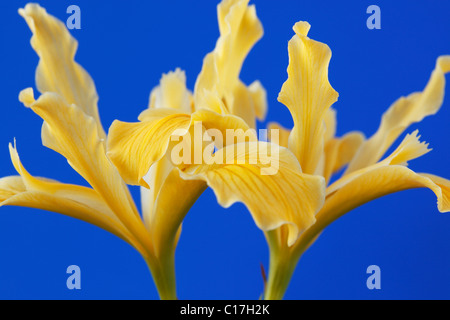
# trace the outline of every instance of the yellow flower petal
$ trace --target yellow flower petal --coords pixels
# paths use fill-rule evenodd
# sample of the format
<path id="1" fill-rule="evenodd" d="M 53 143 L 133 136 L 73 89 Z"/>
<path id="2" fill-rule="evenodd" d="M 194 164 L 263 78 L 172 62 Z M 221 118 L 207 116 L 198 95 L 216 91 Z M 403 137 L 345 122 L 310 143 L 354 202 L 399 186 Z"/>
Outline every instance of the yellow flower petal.
<path id="1" fill-rule="evenodd" d="M 141 187 L 141 203 L 143 219 L 146 226 L 150 231 L 152 217 L 153 217 L 155 209 L 155 203 L 160 191 L 166 180 L 169 175 L 175 168 L 171 162 L 169 157 L 167 155 L 152 165 L 150 169 L 143 179 L 144 179 L 148 186 L 149 187 Z"/>
<path id="2" fill-rule="evenodd" d="M 324 136 L 325 143 L 334 138 L 336 133 L 337 122 L 336 117 L 336 110 L 331 107 L 329 108 L 328 108 L 325 114 L 324 120 L 325 126 L 325 138 Z"/>
<path id="3" fill-rule="evenodd" d="M 240 117 L 246 121 L 250 127 L 255 128 L 255 117 L 261 119 L 265 116 L 267 105 L 265 91 L 259 82 L 255 82 L 248 87 L 240 81 L 239 76 L 244 60 L 253 46 L 263 36 L 263 28 L 256 14 L 255 6 L 248 6 L 249 0 L 223 0 L 218 7 L 218 15 L 220 34 L 215 50 L 205 57 L 202 69 L 197 79 L 194 92 L 194 99 L 196 108 L 208 108 L 216 112 L 230 113 Z M 223 106 L 219 108 L 217 103 L 211 104 L 206 102 L 211 99 L 210 95 L 215 96 L 224 102 Z"/>
<path id="4" fill-rule="evenodd" d="M 93 118 L 97 125 L 98 133 L 101 139 L 105 139 L 105 134 L 100 121 L 97 107 L 98 97 L 94 83 L 89 75 L 74 59 L 78 45 L 76 40 L 72 37 L 62 22 L 47 13 L 45 9 L 36 4 L 31 3 L 26 5 L 24 9 L 19 9 L 19 13 L 26 21 L 33 33 L 31 40 L 31 44 L 33 48 L 40 57 L 39 65 L 36 71 L 36 84 L 38 89 L 41 93 L 48 92 L 53 92 L 59 94 L 64 99 L 67 104 L 74 104 L 80 107 L 85 113 Z"/>
<path id="5" fill-rule="evenodd" d="M 331 197 L 327 198 L 326 203 L 320 213 L 317 217 L 320 218 L 321 223 L 330 223 L 346 213 L 363 204 L 373 200 L 392 193 L 415 188 L 421 188 L 425 187 L 431 189 L 436 195 L 438 199 L 438 209 L 442 212 L 450 212 L 449 202 L 450 192 L 449 186 L 450 182 L 441 178 L 435 182 L 429 176 L 417 174 L 403 166 L 395 165 L 376 168 L 368 171 L 360 175 L 334 193 Z"/>
<path id="6" fill-rule="evenodd" d="M 438 208 L 440 212 L 450 212 L 450 181 L 439 177 L 427 174 L 418 174 L 404 166 L 398 165 L 387 165 L 389 166 L 375 167 L 371 170 L 367 170 L 326 198 L 325 204 L 316 216 L 317 220 L 315 224 L 302 235 L 292 249 L 295 262 L 318 237 L 326 227 L 339 218 L 354 209 L 366 203 L 389 194 L 405 190 L 416 188 L 429 188 L 436 194 L 438 201 Z"/>
<path id="7" fill-rule="evenodd" d="M 74 169 L 80 174 L 105 201 L 124 225 L 144 243 L 150 240 L 129 192 L 118 172 L 106 156 L 104 145 L 98 134 L 97 125 L 94 119 L 86 114 L 75 105 L 68 105 L 58 94 L 47 92 L 41 95 L 38 100 L 34 100 L 31 89 L 27 89 L 21 92 L 19 99 L 23 102 L 44 120 L 42 131 L 42 141 L 45 146 L 63 155 Z"/>
<path id="8" fill-rule="evenodd" d="M 92 189 L 80 186 L 60 183 L 53 180 L 32 177 L 23 166 L 18 155 L 16 148 L 10 145 L 10 149 L 11 159 L 16 170 L 21 176 L 15 176 L 5 177 L 0 179 L 0 206 L 8 205 L 35 208 L 60 213 L 90 223 L 110 232 L 126 241 L 136 248 L 138 251 L 143 252 L 141 246 L 117 218 L 108 206 L 98 194 Z"/>
<path id="9" fill-rule="evenodd" d="M 364 135 L 359 132 L 351 132 L 340 138 L 333 138 L 326 143 L 325 148 L 325 161 L 324 176 L 327 182 L 332 175 L 341 169 L 350 162 L 364 141 Z"/>
<path id="10" fill-rule="evenodd" d="M 411 134 L 408 134 L 397 148 L 390 156 L 376 164 L 353 172 L 345 175 L 327 188 L 327 196 L 333 193 L 362 175 L 377 168 L 394 165 L 400 165 L 407 166 L 409 161 L 419 157 L 429 152 L 428 144 L 424 143 L 419 140 L 418 129 Z"/>
<path id="11" fill-rule="evenodd" d="M 445 179 L 441 177 L 435 175 L 423 173 L 418 174 L 425 178 L 429 179 L 438 186 L 436 187 L 431 184 L 424 184 L 425 187 L 429 187 L 434 191 L 438 198 L 438 208 L 440 212 L 450 212 L 450 180 Z"/>
<path id="12" fill-rule="evenodd" d="M 241 142 L 257 141 L 257 135 L 255 130 L 251 130 L 246 122 L 242 118 L 232 115 L 222 115 L 209 110 L 199 110 L 192 114 L 191 125 L 197 122 L 201 123 L 206 130 L 210 129 L 219 130 L 223 141 L 216 141 L 216 146 L 220 149 L 225 146 Z"/>
<path id="13" fill-rule="evenodd" d="M 230 142 L 226 141 L 227 136 L 226 131 L 230 130 L 237 133 L 237 138 L 243 137 L 239 133 L 247 133 L 248 126 L 241 118 L 231 115 L 223 116 L 212 111 L 208 110 L 200 110 L 195 112 L 191 115 L 178 113 L 178 110 L 166 109 L 148 109 L 141 114 L 140 118 L 143 122 L 133 123 L 127 123 L 119 121 L 115 121 L 110 128 L 108 136 L 108 156 L 118 169 L 125 181 L 129 184 L 136 185 L 140 185 L 148 188 L 149 186 L 144 177 L 148 172 L 152 165 L 164 157 L 168 150 L 172 136 L 181 136 L 188 133 L 189 129 L 198 121 L 204 129 L 215 129 L 220 131 L 222 139 L 226 140 L 220 142 L 224 147 L 227 143 L 235 143 L 234 136 L 231 136 Z M 252 141 L 256 141 L 256 135 L 251 132 L 247 137 Z"/>
<path id="14" fill-rule="evenodd" d="M 271 142 L 277 143 L 281 146 L 287 148 L 288 148 L 289 134 L 290 136 L 291 130 L 286 128 L 279 124 L 274 122 L 270 122 L 272 123 L 269 123 L 267 129 L 268 129 L 268 133 L 269 139 Z M 273 129 L 276 132 L 278 132 L 278 142 L 273 140 L 275 140 L 274 133 Z"/>
<path id="15" fill-rule="evenodd" d="M 322 169 L 319 165 L 322 161 L 324 149 L 324 139 L 326 130 L 325 123 L 328 108 L 338 99 L 338 94 L 331 86 L 328 79 L 328 67 L 331 57 L 331 51 L 327 45 L 312 40 L 307 37 L 310 26 L 307 22 L 299 22 L 293 27 L 296 34 L 289 42 L 289 56 L 288 79 L 283 85 L 278 100 L 289 108 L 294 121 L 294 126 L 290 136 L 289 147 L 298 159 L 304 172 L 310 174 L 321 173 Z"/>
<path id="16" fill-rule="evenodd" d="M 205 189 L 207 185 L 202 181 L 187 181 L 181 178 L 178 170 L 172 164 L 168 156 L 165 156 L 151 167 L 144 179 L 150 188 L 141 187 L 142 214 L 146 225 L 152 237 L 155 253 L 157 257 L 163 254 L 173 253 L 177 244 L 181 224 L 185 216 L 196 200 Z"/>
<path id="17" fill-rule="evenodd" d="M 256 14 L 255 5 L 248 6 L 249 0 L 224 0 L 218 6 L 218 18 L 220 34 L 221 34 L 214 52 L 220 80 L 219 85 L 223 87 L 234 85 L 239 77 L 243 62 L 254 45 L 263 36 L 263 28 Z"/>
<path id="18" fill-rule="evenodd" d="M 134 185 L 148 186 L 147 182 L 143 179 L 149 170 L 152 164 L 158 161 L 165 155 L 170 142 L 170 138 L 176 130 L 182 130 L 186 131 L 190 128 L 191 119 L 190 115 L 177 113 L 175 109 L 168 117 L 165 109 L 147 109 L 145 117 L 151 120 L 135 123 L 127 123 L 115 120 L 110 128 L 108 136 L 108 155 L 119 171 L 126 183 Z M 161 113 L 160 117 L 156 116 Z"/>
<path id="19" fill-rule="evenodd" d="M 193 166 L 183 172 L 183 179 L 204 180 L 214 190 L 219 204 L 226 208 L 237 202 L 243 202 L 249 210 L 259 228 L 266 231 L 275 229 L 283 225 L 287 225 L 289 230 L 288 245 L 292 245 L 301 233 L 315 222 L 315 214 L 323 204 L 325 183 L 322 177 L 303 174 L 297 160 L 290 151 L 277 145 L 263 142 L 249 142 L 235 145 L 231 145 L 217 151 L 214 157 L 223 158 L 223 164 L 217 164 Z M 261 163 L 260 159 L 268 155 L 279 155 L 278 161 L 274 159 L 278 168 L 277 173 L 272 175 L 264 175 L 262 170 L 268 166 Z M 237 147 L 237 151 L 233 152 L 230 150 Z"/>
<path id="20" fill-rule="evenodd" d="M 184 72 L 177 68 L 175 71 L 163 75 L 160 81 L 160 85 L 152 90 L 150 98 L 149 108 L 153 109 L 160 108 L 179 109 L 181 112 L 192 113 L 192 95 L 186 87 L 186 76 Z"/>
<path id="21" fill-rule="evenodd" d="M 174 168 L 166 178 L 158 190 L 157 196 L 153 203 L 153 209 L 149 218 L 148 224 L 155 250 L 155 255 L 167 254 L 174 251 L 178 240 L 181 223 L 191 207 L 206 188 L 205 182 L 201 181 L 192 181 L 181 179 L 179 170 Z"/>
<path id="22" fill-rule="evenodd" d="M 429 151 L 426 146 L 418 140 L 417 133 L 407 136 L 399 147 L 388 157 L 379 163 L 346 175 L 331 186 L 327 188 L 325 204 L 316 216 L 317 222 L 301 236 L 292 251 L 297 258 L 311 245 L 328 225 L 350 211 L 366 203 L 389 194 L 414 188 L 429 188 L 436 194 L 438 201 L 438 208 L 440 212 L 450 212 L 450 181 L 430 174 L 419 174 L 409 169 L 404 165 L 407 161 L 415 158 Z"/>
<path id="23" fill-rule="evenodd" d="M 381 123 L 377 131 L 371 138 L 366 141 L 348 167 L 347 172 L 348 173 L 376 163 L 384 154 L 398 137 L 412 124 L 420 121 L 427 116 L 436 114 L 443 103 L 445 84 L 445 74 L 450 72 L 450 56 L 443 56 L 437 59 L 436 66 L 430 78 L 428 83 L 423 91 L 410 94 L 409 96 L 398 99 L 383 115 Z"/>
<path id="24" fill-rule="evenodd" d="M 267 95 L 266 91 L 262 85 L 259 81 L 254 81 L 248 88 L 250 93 L 252 97 L 255 113 L 256 118 L 262 121 L 266 118 L 267 111 L 268 107 L 267 102 Z"/>

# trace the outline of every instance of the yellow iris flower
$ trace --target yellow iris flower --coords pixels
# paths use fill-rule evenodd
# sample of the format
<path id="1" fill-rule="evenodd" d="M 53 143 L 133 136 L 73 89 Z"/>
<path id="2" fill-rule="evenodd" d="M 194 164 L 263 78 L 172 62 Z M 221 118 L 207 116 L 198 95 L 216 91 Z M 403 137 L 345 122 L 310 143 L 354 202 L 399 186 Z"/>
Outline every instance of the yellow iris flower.
<path id="1" fill-rule="evenodd" d="M 302 234 L 293 246 L 286 244 L 286 231 L 284 227 L 266 233 L 271 253 L 270 270 L 265 292 L 265 299 L 281 299 L 284 294 L 299 259 L 327 226 L 346 213 L 365 203 L 388 194 L 408 189 L 425 187 L 431 189 L 438 197 L 438 208 L 440 212 L 450 212 L 450 181 L 430 174 L 418 174 L 407 168 L 408 162 L 429 152 L 428 145 L 419 141 L 418 131 L 408 134 L 396 149 L 388 156 L 381 160 L 387 151 L 409 126 L 438 111 L 443 103 L 445 84 L 445 74 L 450 72 L 450 56 L 442 56 L 437 59 L 436 66 L 424 90 L 399 99 L 384 113 L 378 131 L 366 140 L 361 132 L 351 132 L 341 137 L 335 137 L 336 123 L 336 111 L 330 107 L 337 100 L 337 94 L 328 82 L 328 67 L 332 53 L 327 45 L 308 38 L 310 26 L 307 22 L 299 22 L 294 27 L 295 34 L 288 44 L 289 54 L 288 80 L 284 83 L 278 100 L 288 107 L 294 120 L 293 130 L 288 130 L 273 122 L 268 126 L 281 130 L 281 145 L 289 148 L 296 156 L 305 173 L 323 176 L 327 182 L 325 203 L 316 216 L 316 223 Z M 346 166 L 346 170 L 342 176 L 330 185 L 330 177 Z"/>

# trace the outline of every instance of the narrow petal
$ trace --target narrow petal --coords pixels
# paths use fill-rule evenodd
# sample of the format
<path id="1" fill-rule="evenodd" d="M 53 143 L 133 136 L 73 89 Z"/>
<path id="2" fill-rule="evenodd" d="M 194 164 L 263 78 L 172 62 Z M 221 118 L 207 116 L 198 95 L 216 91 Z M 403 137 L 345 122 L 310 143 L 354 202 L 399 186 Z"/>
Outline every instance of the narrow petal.
<path id="1" fill-rule="evenodd" d="M 259 81 L 254 81 L 248 88 L 253 100 L 255 115 L 257 119 L 262 121 L 266 118 L 267 110 L 268 112 L 267 97 L 267 93 L 265 89 Z"/>
<path id="2" fill-rule="evenodd" d="M 418 174 L 403 166 L 395 165 L 376 168 L 368 171 L 360 175 L 327 198 L 326 203 L 317 217 L 322 222 L 330 223 L 351 210 L 368 202 L 389 194 L 405 190 L 416 188 L 429 188 L 436 194 L 438 201 L 438 208 L 440 212 L 450 212 L 450 194 L 450 181 L 440 178 L 434 178 L 435 182 L 430 176 Z"/>
<path id="3" fill-rule="evenodd" d="M 263 28 L 256 14 L 255 5 L 248 6 L 249 0 L 224 0 L 218 6 L 218 18 L 220 33 L 221 35 L 214 51 L 217 69 L 218 69 L 220 81 L 219 85 L 224 87 L 234 84 L 238 79 L 244 61 L 250 51 L 255 44 L 263 36 Z"/>
<path id="4" fill-rule="evenodd" d="M 359 132 L 351 132 L 340 138 L 333 138 L 328 141 L 325 146 L 325 161 L 324 176 L 327 182 L 333 174 L 337 172 L 350 162 L 360 147 L 363 143 L 365 138 L 363 134 Z"/>
<path id="5" fill-rule="evenodd" d="M 292 245 L 301 233 L 315 222 L 315 215 L 322 205 L 324 200 L 324 181 L 322 177 L 303 174 L 297 160 L 290 151 L 277 145 L 263 142 L 252 142 L 229 146 L 216 152 L 215 156 L 219 159 L 223 159 L 222 163 L 194 166 L 183 172 L 183 179 L 204 180 L 214 191 L 219 203 L 226 208 L 237 202 L 241 202 L 246 205 L 259 228 L 266 231 L 275 229 L 283 225 L 287 225 L 289 230 L 288 245 Z M 271 170 L 264 172 L 268 165 L 266 160 L 270 160 Z"/>
<path id="6" fill-rule="evenodd" d="M 36 178 L 30 175 L 23 166 L 16 150 L 11 144 L 10 147 L 10 153 L 13 164 L 20 176 L 15 176 L 5 177 L 0 179 L 0 206 L 6 205 L 27 207 L 40 209 L 60 213 L 90 223 L 110 232 L 128 242 L 140 252 L 142 248 L 136 240 L 122 224 L 103 200 L 93 189 L 75 185 L 65 184 L 52 180 L 40 178 Z"/>
<path id="7" fill-rule="evenodd" d="M 106 156 L 104 144 L 98 134 L 97 125 L 94 119 L 75 105 L 68 105 L 58 94 L 47 92 L 41 95 L 38 100 L 34 100 L 31 89 L 27 89 L 21 92 L 19 99 L 23 102 L 44 120 L 42 131 L 42 140 L 44 145 L 64 156 L 72 167 L 81 175 L 104 200 L 122 223 L 132 232 L 144 242 L 149 240 L 147 233 L 128 190 L 119 173 Z"/>
<path id="8" fill-rule="evenodd" d="M 415 188 L 428 188 L 436 194 L 438 201 L 438 210 L 441 212 L 450 212 L 450 181 L 439 177 L 427 174 L 418 174 L 404 166 L 400 165 L 387 165 L 389 166 L 375 167 L 371 170 L 367 170 L 326 198 L 325 204 L 317 215 L 317 222 L 301 236 L 293 249 L 296 257 L 298 257 L 317 239 L 320 234 L 326 227 L 339 218 L 354 209 L 366 203 L 389 194 Z"/>
<path id="9" fill-rule="evenodd" d="M 409 96 L 398 99 L 383 115 L 381 123 L 376 133 L 364 143 L 348 167 L 347 173 L 369 166 L 377 162 L 381 158 L 394 142 L 408 127 L 414 123 L 419 122 L 427 116 L 436 114 L 443 103 L 445 86 L 445 74 L 450 72 L 450 56 L 441 56 L 437 61 L 435 69 L 432 73 L 428 83 L 423 91 L 410 94 Z"/>
<path id="10" fill-rule="evenodd" d="M 20 15 L 25 19 L 30 28 L 33 33 L 31 40 L 31 44 L 33 48 L 40 57 L 39 65 L 36 71 L 36 84 L 38 89 L 41 93 L 48 92 L 53 92 L 59 94 L 64 99 L 67 104 L 75 104 L 81 108 L 84 112 L 95 120 L 100 138 L 105 139 L 105 134 L 101 124 L 97 107 L 98 97 L 94 83 L 88 73 L 77 63 L 74 60 L 78 45 L 76 40 L 71 36 L 64 23 L 47 13 L 45 9 L 36 4 L 31 3 L 26 5 L 24 9 L 19 10 Z"/>
<path id="11" fill-rule="evenodd" d="M 356 171 L 344 176 L 326 189 L 326 203 L 317 215 L 317 222 L 300 237 L 293 250 L 297 256 L 301 255 L 317 238 L 324 229 L 331 223 L 352 210 L 368 202 L 392 193 L 415 188 L 429 188 L 436 194 L 438 201 L 438 208 L 440 212 L 450 212 L 450 181 L 430 174 L 418 174 L 406 167 L 407 162 L 428 152 L 427 145 L 420 142 L 416 132 L 406 137 L 401 144 L 389 157 L 374 165 Z"/>
<path id="12" fill-rule="evenodd" d="M 307 36 L 310 26 L 307 22 L 299 22 L 293 27 L 296 34 L 289 42 L 289 56 L 288 79 L 283 85 L 278 100 L 289 108 L 294 121 L 294 126 L 289 139 L 289 147 L 298 159 L 304 172 L 310 174 L 321 173 L 322 169 L 319 164 L 323 162 L 324 144 L 326 129 L 325 121 L 327 117 L 327 111 L 338 98 L 338 94 L 331 86 L 328 79 L 328 68 L 331 57 L 331 51 L 327 45 L 310 39 Z"/>
<path id="13" fill-rule="evenodd" d="M 408 161 L 415 159 L 429 152 L 428 144 L 424 143 L 419 140 L 418 129 L 411 134 L 408 134 L 397 148 L 393 151 L 391 155 L 378 163 L 373 165 L 353 172 L 345 175 L 327 188 L 327 195 L 331 195 L 335 192 L 367 172 L 372 171 L 375 169 L 387 166 L 399 165 L 406 166 L 408 165 Z"/>
<path id="14" fill-rule="evenodd" d="M 233 114 L 244 119 L 250 127 L 255 128 L 255 118 L 261 119 L 265 116 L 267 105 L 265 91 L 259 82 L 255 82 L 247 87 L 239 78 L 243 63 L 250 50 L 263 35 L 263 28 L 257 16 L 254 5 L 248 6 L 249 0 L 223 0 L 218 7 L 218 14 L 220 37 L 214 50 L 205 57 L 202 69 L 197 79 L 194 92 L 194 97 L 196 109 L 209 107 L 212 111 L 219 112 L 217 104 L 213 104 L 212 109 L 206 101 L 211 99 L 209 95 L 216 96 L 224 102 L 222 112 Z"/>
<path id="15" fill-rule="evenodd" d="M 152 90 L 150 97 L 149 109 L 153 109 L 162 108 L 177 109 L 182 112 L 191 113 L 193 101 L 192 95 L 186 87 L 186 76 L 184 72 L 177 68 L 175 71 L 163 75 L 160 81 L 160 85 Z"/>

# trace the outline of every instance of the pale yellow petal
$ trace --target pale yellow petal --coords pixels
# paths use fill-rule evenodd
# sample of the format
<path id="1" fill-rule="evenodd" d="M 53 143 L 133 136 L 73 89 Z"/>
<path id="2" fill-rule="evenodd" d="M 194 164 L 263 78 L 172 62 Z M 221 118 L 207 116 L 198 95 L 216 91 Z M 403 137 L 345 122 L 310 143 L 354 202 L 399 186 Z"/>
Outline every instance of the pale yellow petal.
<path id="1" fill-rule="evenodd" d="M 240 81 L 236 83 L 233 89 L 225 93 L 223 100 L 224 100 L 230 113 L 237 116 L 241 118 L 252 128 L 256 128 L 256 113 L 254 103 L 253 96 L 246 85 Z"/>
<path id="2" fill-rule="evenodd" d="M 330 107 L 331 108 L 328 108 L 325 114 L 324 120 L 325 126 L 325 135 L 324 139 L 325 143 L 334 138 L 336 134 L 337 121 L 336 116 L 336 111 L 334 108 Z"/>
<path id="3" fill-rule="evenodd" d="M 428 83 L 423 91 L 410 94 L 409 96 L 398 99 L 384 114 L 380 125 L 377 131 L 371 138 L 366 141 L 350 164 L 347 173 L 369 166 L 377 162 L 384 154 L 399 136 L 412 124 L 420 121 L 427 116 L 436 114 L 443 103 L 445 86 L 445 74 L 450 72 L 450 56 L 441 56 L 437 61 L 435 69 L 432 73 Z"/>
<path id="4" fill-rule="evenodd" d="M 181 231 L 181 224 L 185 216 L 198 197 L 206 188 L 206 184 L 202 181 L 187 181 L 181 178 L 179 172 L 172 163 L 168 154 L 152 165 L 148 173 L 143 178 L 150 188 L 141 187 L 141 192 L 142 212 L 145 224 L 151 235 L 156 257 L 166 254 L 173 254 Z"/>
<path id="5" fill-rule="evenodd" d="M 220 96 L 217 92 L 204 89 L 197 89 L 195 97 L 195 110 L 203 110 L 201 109 L 209 110 L 215 112 L 219 114 L 230 114 L 231 112 L 226 105 L 224 100 L 222 96 Z"/>
<path id="6" fill-rule="evenodd" d="M 74 60 L 78 45 L 76 40 L 70 34 L 66 28 L 65 24 L 46 12 L 46 10 L 37 4 L 30 3 L 26 5 L 24 9 L 19 9 L 19 13 L 26 21 L 33 33 L 31 40 L 31 44 L 33 48 L 40 57 L 39 65 L 36 71 L 36 84 L 38 89 L 41 93 L 48 92 L 53 92 L 59 94 L 64 99 L 67 104 L 75 104 L 81 108 L 84 112 L 95 120 L 100 138 L 105 139 L 105 134 L 101 124 L 97 107 L 98 97 L 94 83 L 88 73 L 77 63 Z"/>
<path id="7" fill-rule="evenodd" d="M 221 34 L 214 52 L 216 55 L 216 63 L 220 79 L 220 85 L 224 87 L 233 85 L 238 79 L 244 61 L 250 51 L 255 44 L 263 36 L 263 28 L 256 14 L 255 5 L 248 6 L 249 0 L 224 0 L 218 6 L 218 18 L 220 33 Z"/>
<path id="8" fill-rule="evenodd" d="M 435 193 L 438 199 L 438 209 L 442 212 L 450 211 L 449 201 L 450 191 L 450 182 L 442 178 L 425 174 L 418 174 L 409 169 L 405 165 L 408 161 L 418 157 L 428 152 L 427 145 L 420 142 L 416 131 L 412 135 L 407 135 L 401 144 L 389 157 L 374 165 L 353 172 L 343 177 L 327 188 L 325 204 L 317 215 L 317 222 L 301 236 L 294 249 L 298 256 L 305 251 L 328 225 L 348 212 L 368 202 L 392 193 L 414 188 L 429 188 Z"/>
<path id="9" fill-rule="evenodd" d="M 108 155 L 128 184 L 149 187 L 144 177 L 149 171 L 152 165 L 164 157 L 174 136 L 181 137 L 193 129 L 196 123 L 200 124 L 201 131 L 196 139 L 202 139 L 205 129 L 214 129 L 220 131 L 218 137 L 222 141 L 214 141 L 223 147 L 225 144 L 256 140 L 256 133 L 248 130 L 248 126 L 241 118 L 231 115 L 221 115 L 209 110 L 198 110 L 191 115 L 178 113 L 174 110 L 164 109 L 147 109 L 139 118 L 145 121 L 134 123 L 128 123 L 116 121 L 111 126 L 108 137 Z M 227 129 L 231 134 L 227 138 Z"/>
<path id="10" fill-rule="evenodd" d="M 184 72 L 177 68 L 175 71 L 163 75 L 160 81 L 160 85 L 152 90 L 150 98 L 149 108 L 163 108 L 176 109 L 182 112 L 191 113 L 192 111 L 192 95 L 186 87 L 186 76 Z"/>
<path id="11" fill-rule="evenodd" d="M 376 167 L 363 173 L 331 195 L 327 197 L 323 207 L 316 216 L 317 222 L 301 236 L 293 249 L 297 258 L 312 244 L 326 227 L 339 218 L 354 209 L 366 203 L 389 194 L 415 188 L 429 188 L 436 194 L 438 201 L 438 208 L 440 212 L 450 212 L 450 181 L 442 178 L 430 175 L 416 173 L 404 166 L 398 165 L 389 165 L 391 166 Z"/>
<path id="12" fill-rule="evenodd" d="M 430 179 L 433 183 L 437 185 L 435 188 L 432 184 L 424 184 L 425 187 L 430 187 L 436 194 L 438 198 L 438 208 L 440 212 L 450 212 L 450 180 L 434 175 L 423 173 L 418 174 L 425 178 Z"/>
<path id="13" fill-rule="evenodd" d="M 180 110 L 165 108 L 148 108 L 143 111 L 142 111 L 138 117 L 138 120 L 143 122 L 147 121 L 151 121 L 158 120 L 165 117 L 170 116 L 172 116 L 178 114 L 190 115 L 190 113 L 182 112 Z"/>
<path id="14" fill-rule="evenodd" d="M 331 197 L 327 198 L 326 203 L 320 214 L 321 219 L 327 220 L 335 220 L 340 216 L 363 204 L 378 198 L 392 193 L 414 188 L 421 188 L 425 187 L 431 189 L 436 195 L 438 199 L 438 207 L 439 211 L 444 212 L 450 211 L 449 200 L 450 193 L 448 180 L 444 180 L 445 184 L 440 181 L 435 182 L 427 176 L 414 173 L 413 171 L 403 166 L 396 165 L 377 168 L 366 172 L 355 179 L 334 193 Z"/>
<path id="15" fill-rule="evenodd" d="M 45 146 L 63 155 L 69 163 L 92 187 L 104 200 L 120 221 L 143 242 L 148 242 L 149 238 L 138 212 L 126 186 L 116 169 L 106 156 L 104 144 L 98 134 L 97 125 L 94 119 L 75 105 L 69 105 L 58 94 L 47 92 L 41 95 L 35 102 L 32 96 L 32 90 L 24 90 L 19 98 L 23 102 L 44 120 L 42 131 L 42 141 Z"/>
<path id="16" fill-rule="evenodd" d="M 134 123 L 127 123 L 115 120 L 110 128 L 108 136 L 108 156 L 117 168 L 126 183 L 134 185 L 148 186 L 144 179 L 151 166 L 165 155 L 169 145 L 171 136 L 178 131 L 186 131 L 190 128 L 191 119 L 190 115 L 175 113 L 165 116 L 150 118 L 151 111 L 146 111 L 146 117 L 151 120 Z M 153 113 L 160 112 L 159 109 L 155 109 Z"/>
<path id="17" fill-rule="evenodd" d="M 194 99 L 196 107 L 207 108 L 216 112 L 231 113 L 244 119 L 250 127 L 255 128 L 255 117 L 261 119 L 266 115 L 267 104 L 264 90 L 259 82 L 255 82 L 248 87 L 239 79 L 243 63 L 250 50 L 263 35 L 263 28 L 257 16 L 254 5 L 248 6 L 249 0 L 224 0 L 218 6 L 218 17 L 220 33 L 220 37 L 213 52 L 209 53 L 204 60 L 202 69 L 197 79 L 194 92 Z M 207 103 L 207 100 L 212 100 L 211 95 L 222 101 L 224 105 L 219 107 L 218 103 Z"/>
<path id="18" fill-rule="evenodd" d="M 272 122 L 268 124 L 268 136 L 270 141 L 274 143 L 276 143 L 283 147 L 288 148 L 289 134 L 290 136 L 291 130 L 286 128 L 279 124 L 275 122 Z"/>
<path id="19" fill-rule="evenodd" d="M 365 138 L 363 134 L 359 132 L 351 132 L 340 138 L 333 138 L 326 142 L 325 149 L 325 159 L 324 176 L 327 182 L 332 175 L 341 169 L 350 162 L 364 141 Z"/>
<path id="20" fill-rule="evenodd" d="M 158 195 L 154 203 L 153 210 L 149 222 L 150 233 L 151 233 L 156 255 L 172 252 L 175 248 L 178 240 L 181 223 L 192 206 L 206 188 L 206 183 L 199 180 L 185 180 L 181 178 L 178 169 L 174 169 L 169 174 L 159 190 Z"/>
<path id="21" fill-rule="evenodd" d="M 247 123 L 240 117 L 232 115 L 222 115 L 209 110 L 199 110 L 192 114 L 191 124 L 200 123 L 207 130 L 218 130 L 221 134 L 214 137 L 216 141 L 216 147 L 220 149 L 225 146 L 241 142 L 257 141 L 257 135 L 256 131 L 251 129 Z M 222 140 L 218 139 L 222 138 Z"/>
<path id="22" fill-rule="evenodd" d="M 328 68 L 331 57 L 331 51 L 327 45 L 310 39 L 307 36 L 310 26 L 307 22 L 299 22 L 293 27 L 296 34 L 289 42 L 289 56 L 288 79 L 283 85 L 278 100 L 289 108 L 294 121 L 294 126 L 289 139 L 289 147 L 298 159 L 304 172 L 312 174 L 323 171 L 318 165 L 323 162 L 324 142 L 326 129 L 325 120 L 327 116 L 327 111 L 338 98 L 338 94 L 331 86 L 328 79 Z"/>
<path id="23" fill-rule="evenodd" d="M 155 163 L 151 166 L 148 172 L 143 178 L 149 187 L 141 187 L 141 203 L 143 219 L 145 224 L 149 230 L 151 226 L 151 222 L 155 209 L 155 203 L 161 189 L 170 173 L 175 169 L 174 165 L 172 164 L 168 155 L 167 155 Z"/>
<path id="24" fill-rule="evenodd" d="M 292 245 L 300 234 L 314 223 L 316 213 L 322 205 L 324 200 L 324 178 L 303 174 L 297 160 L 289 150 L 270 143 L 262 142 L 252 142 L 228 146 L 216 152 L 215 156 L 219 159 L 223 159 L 223 163 L 206 164 L 192 167 L 182 173 L 185 179 L 204 180 L 215 192 L 218 202 L 226 208 L 237 202 L 241 202 L 246 205 L 259 228 L 266 231 L 275 229 L 283 225 L 287 225 L 289 230 L 288 244 Z"/>
<path id="25" fill-rule="evenodd" d="M 263 121 L 266 117 L 266 116 L 268 109 L 267 97 L 267 93 L 265 89 L 259 81 L 254 81 L 248 88 L 253 100 L 255 115 L 257 119 Z"/>
<path id="26" fill-rule="evenodd" d="M 16 150 L 11 144 L 10 149 L 11 159 L 15 168 L 21 176 L 15 176 L 5 177 L 0 179 L 0 206 L 8 205 L 35 208 L 60 213 L 89 223 L 97 226 L 110 232 L 126 241 L 135 247 L 138 251 L 143 252 L 141 246 L 136 240 L 117 218 L 108 206 L 98 194 L 92 189 L 80 186 L 60 183 L 56 181 L 42 178 L 36 178 L 30 175 L 23 166 Z"/>
<path id="27" fill-rule="evenodd" d="M 412 133 L 407 135 L 399 146 L 387 157 L 383 160 L 373 165 L 350 173 L 342 176 L 342 177 L 327 188 L 327 195 L 330 195 L 367 172 L 372 171 L 377 168 L 386 167 L 384 166 L 400 165 L 407 166 L 409 161 L 417 158 L 429 152 L 428 144 L 419 140 L 418 129 Z"/>

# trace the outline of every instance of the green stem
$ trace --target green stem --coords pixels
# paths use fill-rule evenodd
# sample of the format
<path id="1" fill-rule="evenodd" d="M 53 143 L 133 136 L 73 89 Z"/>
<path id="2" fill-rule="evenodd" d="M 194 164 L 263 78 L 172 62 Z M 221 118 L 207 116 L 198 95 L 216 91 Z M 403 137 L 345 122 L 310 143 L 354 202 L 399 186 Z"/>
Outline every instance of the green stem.
<path id="1" fill-rule="evenodd" d="M 272 252 L 270 259 L 269 272 L 269 276 L 268 280 L 266 284 L 266 288 L 264 298 L 266 300 L 282 300 L 287 289 L 293 274 L 295 270 L 296 265 L 290 257 L 282 254 L 279 252 Z"/>
<path id="2" fill-rule="evenodd" d="M 283 299 L 299 260 L 304 253 L 317 238 L 324 226 L 312 226 L 299 238 L 297 243 L 292 247 L 287 247 L 286 239 L 280 239 L 274 231 L 266 233 L 270 251 L 269 277 L 266 285 L 264 298 L 267 300 L 279 300 Z"/>
<path id="3" fill-rule="evenodd" d="M 157 259 L 153 259 L 147 258 L 145 259 L 153 277 L 155 285 L 157 289 L 159 296 L 161 300 L 177 300 L 175 274 L 174 259 L 174 255 L 171 254 L 164 257 Z"/>

